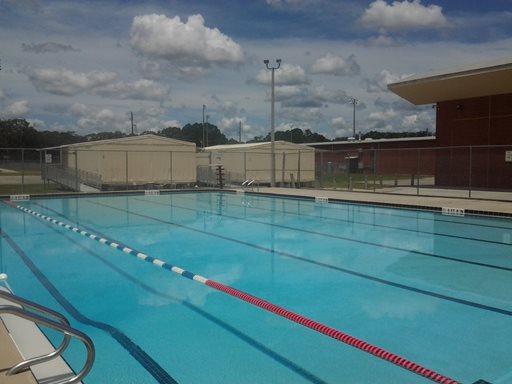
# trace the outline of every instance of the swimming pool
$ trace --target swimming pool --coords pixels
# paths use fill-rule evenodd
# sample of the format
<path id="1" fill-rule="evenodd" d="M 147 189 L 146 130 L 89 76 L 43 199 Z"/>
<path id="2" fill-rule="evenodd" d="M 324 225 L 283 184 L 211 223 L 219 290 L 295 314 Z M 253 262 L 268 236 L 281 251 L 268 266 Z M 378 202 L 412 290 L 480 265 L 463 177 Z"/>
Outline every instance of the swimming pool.
<path id="1" fill-rule="evenodd" d="M 158 196 L 132 195 L 30 200 L 19 205 L 250 294 L 368 342 L 466 384 L 482 379 L 495 383 L 512 383 L 510 344 L 512 337 L 512 278 L 512 223 L 510 219 L 444 216 L 439 213 L 348 204 L 328 204 L 307 200 L 212 192 L 163 194 Z M 95 342 L 97 357 L 87 383 L 428 383 L 427 379 L 307 328 L 218 291 L 179 276 L 5 204 L 0 204 L 2 236 L 0 268 L 10 276 L 9 281 L 15 293 L 60 311 L 69 318 L 73 326 L 87 333 Z M 79 368 L 84 356 L 77 346 L 65 356 L 72 365 Z"/>

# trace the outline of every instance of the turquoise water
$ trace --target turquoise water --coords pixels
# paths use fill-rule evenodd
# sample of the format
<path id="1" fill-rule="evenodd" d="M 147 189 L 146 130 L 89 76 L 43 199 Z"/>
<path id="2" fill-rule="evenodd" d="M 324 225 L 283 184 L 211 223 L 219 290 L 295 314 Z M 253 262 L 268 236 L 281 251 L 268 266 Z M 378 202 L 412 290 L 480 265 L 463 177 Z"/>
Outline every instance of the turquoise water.
<path id="1" fill-rule="evenodd" d="M 30 200 L 19 205 L 121 243 L 177 266 L 248 293 L 349 334 L 466 384 L 482 378 L 493 383 L 512 383 L 510 344 L 512 337 L 512 221 L 508 219 L 445 216 L 437 213 L 345 204 L 322 204 L 307 200 L 224 193 L 176 193 L 157 196 L 115 196 Z M 9 282 L 15 293 L 65 313 L 73 326 L 84 331 L 94 340 L 98 356 L 87 383 L 428 383 L 422 377 L 263 310 L 3 204 L 0 204 L 1 238 L 0 271 L 9 273 Z M 75 344 L 65 356 L 76 370 L 84 360 L 82 347 Z"/>

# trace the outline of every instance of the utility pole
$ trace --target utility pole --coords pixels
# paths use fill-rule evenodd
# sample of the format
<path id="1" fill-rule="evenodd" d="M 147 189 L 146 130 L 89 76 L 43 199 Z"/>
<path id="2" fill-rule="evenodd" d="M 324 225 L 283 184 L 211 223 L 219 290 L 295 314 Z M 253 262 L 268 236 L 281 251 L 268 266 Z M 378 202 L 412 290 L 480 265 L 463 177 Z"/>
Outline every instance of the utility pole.
<path id="1" fill-rule="evenodd" d="M 353 137 L 356 138 L 355 120 L 355 113 L 356 105 L 358 104 L 359 100 L 355 98 L 351 97 L 349 97 L 349 101 L 348 102 L 353 105 Z"/>
<path id="2" fill-rule="evenodd" d="M 242 141 L 241 139 L 242 131 L 242 123 L 240 120 L 239 125 L 239 143 L 243 142 Z"/>
<path id="3" fill-rule="evenodd" d="M 267 69 L 271 70 L 271 187 L 275 187 L 276 178 L 275 177 L 275 172 L 276 168 L 275 161 L 275 106 L 274 108 L 275 100 L 275 70 L 280 68 L 281 63 L 282 59 L 276 59 L 276 67 L 269 67 L 269 61 L 267 58 L 264 62 Z"/>
<path id="4" fill-rule="evenodd" d="M 133 112 L 130 112 L 131 116 L 131 134 L 132 136 L 136 135 L 134 133 L 134 129 L 136 126 L 134 123 L 133 116 Z"/>

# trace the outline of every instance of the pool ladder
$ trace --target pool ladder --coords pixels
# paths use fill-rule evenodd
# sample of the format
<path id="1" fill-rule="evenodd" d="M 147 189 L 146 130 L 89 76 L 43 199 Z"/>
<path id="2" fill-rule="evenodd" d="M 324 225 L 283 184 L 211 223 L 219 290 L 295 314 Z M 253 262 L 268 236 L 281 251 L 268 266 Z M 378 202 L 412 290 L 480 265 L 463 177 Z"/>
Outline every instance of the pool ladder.
<path id="1" fill-rule="evenodd" d="M 252 192 L 254 190 L 254 186 L 255 180 L 253 179 L 246 179 L 241 185 L 242 189 L 245 190 L 249 190 L 249 188 Z M 259 187 L 258 188 L 259 190 Z"/>
<path id="2" fill-rule="evenodd" d="M 6 376 L 14 375 L 23 371 L 31 366 L 49 361 L 60 356 L 65 350 L 69 344 L 72 336 L 83 343 L 87 351 L 87 356 L 85 364 L 81 371 L 73 376 L 62 379 L 62 377 L 53 381 L 45 381 L 45 384 L 70 384 L 77 383 L 87 375 L 91 369 L 95 358 L 95 349 L 92 340 L 84 333 L 70 327 L 69 321 L 61 314 L 57 312 L 3 290 L 0 289 L 0 298 L 15 304 L 21 305 L 22 307 L 15 305 L 0 305 L 0 314 L 4 313 L 13 315 L 47 327 L 62 333 L 64 335 L 61 344 L 53 351 L 47 354 L 27 359 L 18 363 L 6 371 Z M 32 311 L 27 310 L 29 307 Z M 47 317 L 40 315 L 45 314 Z"/>

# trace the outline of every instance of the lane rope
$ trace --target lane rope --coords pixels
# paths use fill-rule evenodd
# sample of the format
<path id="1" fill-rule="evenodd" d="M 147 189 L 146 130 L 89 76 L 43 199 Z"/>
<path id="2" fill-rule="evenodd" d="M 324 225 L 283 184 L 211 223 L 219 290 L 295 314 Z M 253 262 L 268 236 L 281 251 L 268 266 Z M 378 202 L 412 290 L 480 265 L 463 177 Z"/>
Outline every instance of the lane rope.
<path id="1" fill-rule="evenodd" d="M 460 384 L 459 382 L 392 353 L 323 324 L 244 292 L 173 265 L 134 249 L 57 220 L 9 201 L 2 201 L 7 205 L 39 218 L 47 221 L 105 245 L 136 257 L 141 260 L 145 261 L 194 281 L 205 285 L 287 319 L 291 321 L 325 335 L 384 360 L 438 383 L 445 384 Z"/>

